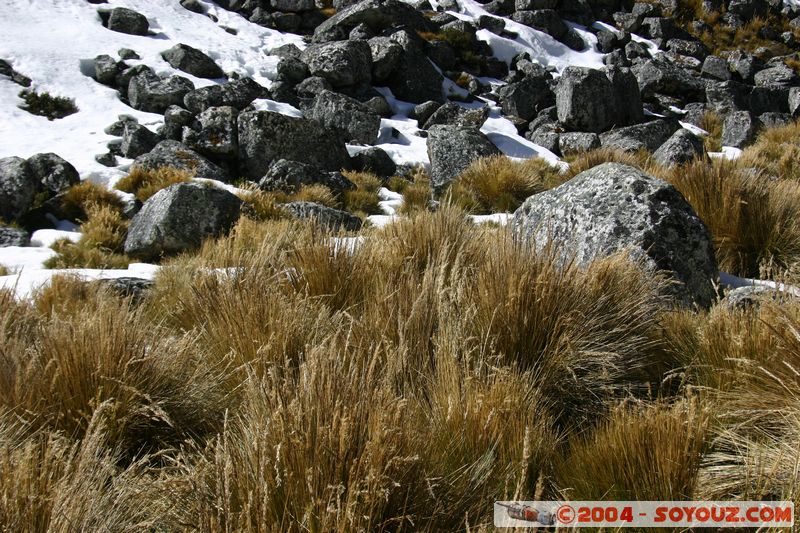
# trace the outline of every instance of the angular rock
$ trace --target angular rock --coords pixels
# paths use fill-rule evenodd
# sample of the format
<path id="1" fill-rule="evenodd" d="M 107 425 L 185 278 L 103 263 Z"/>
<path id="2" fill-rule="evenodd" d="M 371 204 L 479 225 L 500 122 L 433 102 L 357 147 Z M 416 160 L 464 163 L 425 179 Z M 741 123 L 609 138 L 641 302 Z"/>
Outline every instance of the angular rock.
<path id="1" fill-rule="evenodd" d="M 387 37 L 374 37 L 368 41 L 370 47 L 372 60 L 372 76 L 375 82 L 383 82 L 387 80 L 398 66 L 404 53 L 402 46 Z"/>
<path id="2" fill-rule="evenodd" d="M 644 121 L 644 115 L 640 91 L 636 77 L 630 69 L 626 68 L 612 66 L 604 69 L 605 73 L 612 85 L 615 97 L 615 102 L 616 116 L 614 122 L 614 127 L 621 127 L 640 123 Z"/>
<path id="3" fill-rule="evenodd" d="M 332 230 L 358 231 L 362 225 L 361 219 L 349 212 L 330 208 L 314 202 L 292 202 L 281 205 L 280 208 L 293 218 L 302 219 L 311 219 L 324 226 Z"/>
<path id="4" fill-rule="evenodd" d="M 735 81 L 731 80 L 719 83 L 709 83 L 706 90 L 706 100 L 711 109 L 720 114 L 724 115 L 733 111 L 748 109 L 751 90 L 745 85 Z"/>
<path id="5" fill-rule="evenodd" d="M 562 155 L 565 156 L 586 152 L 595 149 L 600 148 L 600 139 L 596 133 L 582 132 L 567 132 L 561 134 L 559 138 L 559 150 Z"/>
<path id="6" fill-rule="evenodd" d="M 352 160 L 354 169 L 358 171 L 369 172 L 383 178 L 388 178 L 394 176 L 397 171 L 397 166 L 388 154 L 382 149 L 378 147 L 371 147 L 353 156 Z"/>
<path id="7" fill-rule="evenodd" d="M 646 99 L 651 97 L 656 93 L 682 97 L 694 102 L 702 98 L 706 90 L 706 85 L 703 79 L 693 76 L 690 72 L 679 67 L 664 58 L 658 57 L 649 60 L 640 66 L 634 68 L 642 97 Z"/>
<path id="8" fill-rule="evenodd" d="M 334 40 L 346 39 L 354 27 L 363 24 L 371 29 L 375 35 L 379 35 L 388 28 L 405 27 L 412 31 L 436 31 L 436 26 L 422 15 L 422 13 L 407 3 L 397 0 L 365 0 L 339 11 L 316 28 L 314 32 L 314 42 L 324 42 Z"/>
<path id="9" fill-rule="evenodd" d="M 181 143 L 173 140 L 163 140 L 149 153 L 136 158 L 133 165 L 147 169 L 156 169 L 164 167 L 171 167 L 192 173 L 195 177 L 218 180 L 223 182 L 228 181 L 230 177 L 226 171 Z"/>
<path id="10" fill-rule="evenodd" d="M 145 260 L 153 260 L 163 256 L 175 254 L 200 247 L 204 238 L 219 236 L 228 231 L 238 219 L 242 201 L 234 195 L 224 190 L 193 183 L 181 183 L 163 189 L 148 199 L 131 222 L 124 248 L 127 255 Z"/>
<path id="11" fill-rule="evenodd" d="M 363 41 L 344 41 L 312 45 L 305 49 L 301 56 L 302 61 L 308 65 L 311 75 L 323 77 L 330 82 L 333 87 L 346 87 L 371 83 L 372 59 L 370 45 Z"/>
<path id="12" fill-rule="evenodd" d="M 755 85 L 760 86 L 780 86 L 789 87 L 797 85 L 799 80 L 797 74 L 785 64 L 780 64 L 757 72 L 754 76 Z"/>
<path id="13" fill-rule="evenodd" d="M 0 223 L 0 248 L 11 247 L 24 247 L 29 245 L 30 241 L 30 235 L 24 230 L 19 228 L 7 226 Z"/>
<path id="14" fill-rule="evenodd" d="M 436 109 L 436 110 L 423 124 L 421 128 L 427 130 L 436 125 L 453 125 L 480 128 L 488 118 L 489 114 L 489 110 L 488 106 L 483 106 L 479 108 L 467 108 L 460 105 L 455 102 L 448 102 Z"/>
<path id="15" fill-rule="evenodd" d="M 155 284 L 153 280 L 135 277 L 121 277 L 117 278 L 98 280 L 95 282 L 109 288 L 115 294 L 124 298 L 130 298 L 131 303 L 134 305 L 140 304 L 152 289 Z"/>
<path id="16" fill-rule="evenodd" d="M 739 111 L 728 114 L 723 123 L 722 136 L 722 145 L 741 148 L 752 142 L 755 138 L 758 130 L 759 125 L 758 121 L 754 115 L 748 111 Z"/>
<path id="17" fill-rule="evenodd" d="M 626 250 L 649 270 L 665 272 L 677 282 L 666 290 L 683 305 L 709 307 L 715 299 L 714 281 L 718 275 L 712 240 L 708 230 L 682 195 L 673 187 L 632 167 L 616 163 L 605 163 L 583 172 L 559 187 L 531 197 L 517 210 L 512 221 L 512 230 L 518 238 L 531 242 L 540 249 L 552 242 L 564 263 L 573 262 L 583 267 L 596 259 Z"/>
<path id="18" fill-rule="evenodd" d="M 759 114 L 758 119 L 759 128 L 775 128 L 789 125 L 792 121 L 792 117 L 789 113 L 769 112 Z"/>
<path id="19" fill-rule="evenodd" d="M 11 222 L 16 220 L 31 209 L 38 186 L 37 182 L 25 160 L 18 157 L 7 157 L 0 159 L 0 219 Z"/>
<path id="20" fill-rule="evenodd" d="M 429 101 L 435 101 L 440 102 L 444 100 L 442 88 L 444 78 L 424 54 L 413 54 L 406 53 L 388 81 L 388 85 L 396 97 L 402 100 L 414 103 L 421 103 Z"/>
<path id="21" fill-rule="evenodd" d="M 161 56 L 174 68 L 201 78 L 215 79 L 224 77 L 225 75 L 221 68 L 207 55 L 201 51 L 183 43 L 180 43 L 161 53 Z"/>
<path id="22" fill-rule="evenodd" d="M 682 165 L 702 156 L 704 152 L 704 145 L 701 139 L 686 129 L 682 128 L 677 131 L 663 144 L 657 149 L 653 155 L 654 159 L 659 163 L 664 166 L 670 167 Z"/>
<path id="23" fill-rule="evenodd" d="M 106 27 L 110 30 L 127 34 L 144 36 L 148 34 L 149 28 L 149 22 L 145 16 L 133 10 L 121 7 L 112 10 L 109 15 Z"/>
<path id="24" fill-rule="evenodd" d="M 560 17 L 557 11 L 550 9 L 538 9 L 540 10 L 518 11 L 513 14 L 511 18 L 516 22 L 546 33 L 556 39 L 559 40 L 566 34 L 569 28 Z"/>
<path id="25" fill-rule="evenodd" d="M 221 85 L 214 85 L 193 90 L 186 94 L 183 98 L 183 103 L 187 109 L 195 113 L 200 113 L 211 107 L 231 106 L 241 111 L 257 99 L 265 97 L 267 93 L 266 88 L 260 85 L 251 78 L 243 78 Z"/>
<path id="26" fill-rule="evenodd" d="M 270 4 L 274 9 L 285 12 L 299 12 L 311 10 L 315 8 L 314 0 L 270 0 Z"/>
<path id="27" fill-rule="evenodd" d="M 277 75 L 276 80 L 296 84 L 309 77 L 310 73 L 307 65 L 298 57 L 290 57 L 286 58 L 282 58 L 277 65 Z"/>
<path id="28" fill-rule="evenodd" d="M 664 119 L 658 119 L 644 123 L 611 130 L 600 135 L 602 147 L 620 150 L 626 152 L 635 152 L 641 150 L 655 151 L 675 133 L 681 127 L 676 120 Z"/>
<path id="29" fill-rule="evenodd" d="M 526 120 L 531 120 L 543 108 L 553 104 L 554 96 L 547 81 L 544 77 L 531 77 L 527 76 L 518 82 L 510 83 L 495 90 L 503 110 L 504 114 L 516 116 Z"/>
<path id="30" fill-rule="evenodd" d="M 800 87 L 794 87 L 790 89 L 788 101 L 788 105 L 789 113 L 794 117 L 798 117 L 800 114 Z"/>
<path id="31" fill-rule="evenodd" d="M 260 179 L 274 161 L 281 159 L 293 160 L 311 164 L 325 170 L 337 171 L 349 165 L 349 156 L 343 140 L 340 135 L 316 122 L 308 119 L 290 117 L 269 111 L 253 111 L 240 114 L 238 125 L 241 163 L 244 176 L 253 179 Z"/>
<path id="32" fill-rule="evenodd" d="M 94 76 L 97 81 L 102 84 L 112 86 L 114 85 L 121 69 L 119 63 L 109 55 L 98 55 L 94 61 Z"/>
<path id="33" fill-rule="evenodd" d="M 431 165 L 431 184 L 436 194 L 441 193 L 446 186 L 469 166 L 473 162 L 480 158 L 501 154 L 500 150 L 481 132 L 477 128 L 445 125 L 438 125 L 430 128 L 427 140 L 427 149 Z"/>
<path id="34" fill-rule="evenodd" d="M 731 79 L 731 74 L 726 61 L 718 56 L 709 55 L 705 59 L 702 66 L 701 71 L 702 76 L 704 77 L 721 81 L 726 81 Z"/>
<path id="35" fill-rule="evenodd" d="M 326 127 L 339 132 L 349 142 L 364 144 L 374 144 L 377 140 L 381 119 L 379 115 L 357 100 L 341 94 L 330 91 L 324 91 L 316 96 L 312 106 L 305 113 L 308 118 L 318 121 Z"/>
<path id="36" fill-rule="evenodd" d="M 348 190 L 352 190 L 357 187 L 339 172 L 330 172 L 322 171 L 312 165 L 299 162 L 282 159 L 272 164 L 265 175 L 259 183 L 259 189 L 266 191 L 281 191 L 291 194 L 296 192 L 304 185 L 320 184 L 326 186 L 336 195 Z"/>
<path id="37" fill-rule="evenodd" d="M 181 140 L 183 136 L 183 128 L 191 125 L 195 118 L 191 112 L 179 106 L 171 106 L 164 112 L 164 127 L 160 132 L 165 139 Z"/>
<path id="38" fill-rule="evenodd" d="M 787 113 L 789 109 L 788 105 L 790 88 L 785 86 L 778 85 L 754 86 L 749 94 L 749 110 L 757 115 L 770 112 L 779 113 Z"/>
<path id="39" fill-rule="evenodd" d="M 164 113 L 170 105 L 181 105 L 186 94 L 194 89 L 194 85 L 189 79 L 179 76 L 173 76 L 163 80 L 151 73 L 142 73 L 132 78 L 128 84 L 127 96 L 131 106 L 137 110 L 156 113 Z"/>
<path id="40" fill-rule="evenodd" d="M 123 157 L 134 159 L 151 151 L 159 143 L 160 139 L 157 135 L 145 127 L 136 123 L 127 123 L 124 129 L 120 149 L 120 153 Z"/>
<path id="41" fill-rule="evenodd" d="M 226 159 L 235 159 L 238 154 L 238 111 L 230 106 L 208 108 L 196 118 L 200 126 L 200 131 L 195 131 L 188 128 L 184 129 L 183 142 L 188 146 L 209 157 L 216 157 Z"/>
<path id="42" fill-rule="evenodd" d="M 59 156 L 53 153 L 41 153 L 33 156 L 27 160 L 27 164 L 38 187 L 41 190 L 47 191 L 53 195 L 63 192 L 72 186 L 80 182 L 80 176 L 74 166 Z"/>
<path id="43" fill-rule="evenodd" d="M 555 91 L 558 119 L 568 130 L 592 132 L 600 132 L 606 130 L 614 124 L 617 115 L 616 98 L 611 81 L 602 71 L 581 67 L 567 67 L 563 72 Z"/>

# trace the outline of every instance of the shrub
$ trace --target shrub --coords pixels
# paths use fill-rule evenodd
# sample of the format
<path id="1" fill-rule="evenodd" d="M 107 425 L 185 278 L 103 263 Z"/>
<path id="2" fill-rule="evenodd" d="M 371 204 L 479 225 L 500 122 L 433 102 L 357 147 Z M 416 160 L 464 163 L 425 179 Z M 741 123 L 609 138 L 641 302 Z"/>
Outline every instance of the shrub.
<path id="1" fill-rule="evenodd" d="M 187 182 L 193 177 L 193 173 L 171 167 L 160 167 L 156 169 L 151 169 L 140 167 L 134 167 L 127 176 L 123 178 L 116 184 L 116 188 L 122 191 L 134 194 L 139 201 L 144 202 L 154 194 L 160 190 L 175 184 Z"/>
<path id="2" fill-rule="evenodd" d="M 40 93 L 30 90 L 24 90 L 19 93 L 20 98 L 24 100 L 25 104 L 19 107 L 25 110 L 32 114 L 46 117 L 50 120 L 60 119 L 80 111 L 75 105 L 74 100 L 68 98 L 57 96 L 53 96 L 46 92 Z"/>
<path id="3" fill-rule="evenodd" d="M 473 163 L 454 181 L 449 190 L 453 201 L 468 211 L 477 214 L 489 214 L 499 212 L 513 212 L 530 196 L 544 190 L 556 182 L 558 171 L 540 157 L 518 162 L 514 161 L 505 156 L 493 156 L 480 159 Z"/>

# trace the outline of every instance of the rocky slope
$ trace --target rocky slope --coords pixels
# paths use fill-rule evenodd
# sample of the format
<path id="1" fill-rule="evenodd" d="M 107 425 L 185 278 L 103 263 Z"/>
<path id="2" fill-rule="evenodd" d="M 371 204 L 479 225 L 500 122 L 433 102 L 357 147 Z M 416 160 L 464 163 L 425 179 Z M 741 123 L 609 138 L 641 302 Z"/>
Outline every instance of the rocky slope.
<path id="1" fill-rule="evenodd" d="M 796 73 L 800 8 L 773 0 L 703 1 L 701 20 L 687 24 L 685 4 L 674 0 L 640 3 L 627 0 L 424 0 L 420 2 L 381 0 L 318 2 L 311 0 L 178 0 L 155 4 L 144 0 L 95 1 L 11 0 L 0 7 L 7 38 L 0 46 L 0 203 L 3 217 L 2 244 L 18 246 L 39 229 L 75 230 L 59 205 L 66 190 L 83 178 L 111 187 L 132 168 L 174 167 L 219 184 L 230 198 L 247 181 L 266 190 L 291 190 L 294 184 L 322 183 L 336 191 L 353 186 L 338 172 L 344 169 L 371 171 L 384 178 L 409 172 L 417 164 L 428 168 L 437 195 L 476 158 L 502 153 L 514 157 L 543 157 L 558 165 L 559 158 L 601 147 L 633 152 L 647 149 L 664 165 L 682 164 L 705 154 L 703 126 L 711 115 L 722 123 L 721 142 L 728 156 L 750 143 L 761 128 L 789 123 L 800 111 L 800 79 Z M 149 259 L 185 245 L 163 247 L 163 231 L 174 231 L 144 214 L 171 209 L 162 197 L 159 210 L 149 205 L 135 223 L 137 236 L 128 248 L 135 256 Z M 214 235 L 230 225 L 231 212 L 221 216 L 212 204 L 221 202 L 238 213 L 236 202 L 194 194 L 190 210 L 213 213 L 210 221 L 199 220 L 198 232 Z M 742 32 L 753 28 L 753 52 L 708 49 L 708 32 Z M 115 191 L 126 203 L 126 216 L 132 217 L 143 207 L 130 195 Z M 298 217 L 321 211 L 301 206 L 289 210 Z M 783 20 L 777 27 L 759 23 L 764 20 Z M 141 239 L 148 231 L 155 236 L 149 244 Z"/>

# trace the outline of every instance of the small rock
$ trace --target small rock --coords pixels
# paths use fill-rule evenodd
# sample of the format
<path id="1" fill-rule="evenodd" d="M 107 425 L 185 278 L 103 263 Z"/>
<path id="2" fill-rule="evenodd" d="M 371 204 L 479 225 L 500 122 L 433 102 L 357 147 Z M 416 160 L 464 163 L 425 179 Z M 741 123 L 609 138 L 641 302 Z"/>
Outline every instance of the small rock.
<path id="1" fill-rule="evenodd" d="M 127 123 L 124 129 L 120 150 L 122 156 L 132 159 L 136 158 L 151 151 L 160 141 L 158 135 L 137 123 Z"/>
<path id="2" fill-rule="evenodd" d="M 725 119 L 722 131 L 722 145 L 741 148 L 752 142 L 755 138 L 757 133 L 759 124 L 754 115 L 748 111 L 738 111 L 730 113 Z"/>
<path id="3" fill-rule="evenodd" d="M 586 152 L 595 149 L 600 148 L 600 139 L 596 133 L 582 132 L 567 132 L 561 134 L 559 138 L 559 148 L 561 155 L 566 156 Z"/>
<path id="4" fill-rule="evenodd" d="M 0 159 L 0 219 L 11 222 L 16 220 L 31 209 L 38 186 L 29 166 L 24 159 L 17 157 L 7 157 Z"/>
<path id="5" fill-rule="evenodd" d="M 133 10 L 121 7 L 117 7 L 111 11 L 108 18 L 107 27 L 110 30 L 126 34 L 144 36 L 148 34 L 149 28 L 149 22 L 145 16 Z"/>
<path id="6" fill-rule="evenodd" d="M 302 61 L 308 65 L 311 75 L 325 78 L 335 87 L 345 87 L 371 83 L 372 59 L 370 45 L 363 41 L 343 41 L 309 46 L 301 54 Z"/>
<path id="7" fill-rule="evenodd" d="M 654 152 L 676 132 L 681 127 L 676 120 L 658 119 L 644 123 L 611 130 L 600 135 L 601 145 L 605 148 L 610 148 L 628 152 L 636 152 L 643 149 Z"/>
<path id="8" fill-rule="evenodd" d="M 559 122 L 572 131 L 601 132 L 611 127 L 614 123 L 617 112 L 615 104 L 616 98 L 611 81 L 602 71 L 581 67 L 567 67 L 560 78 L 555 92 L 558 117 Z"/>
<path id="9" fill-rule="evenodd" d="M 185 44 L 180 43 L 160 54 L 172 67 L 201 78 L 208 78 L 212 79 L 221 78 L 225 76 L 221 68 L 207 55 L 199 50 Z"/>
<path id="10" fill-rule="evenodd" d="M 360 102 L 347 96 L 330 91 L 325 91 L 316 96 L 313 104 L 306 112 L 306 116 L 321 123 L 326 127 L 340 132 L 348 142 L 354 142 L 358 144 L 374 144 L 377 139 L 381 121 L 380 116 Z"/>
<path id="11" fill-rule="evenodd" d="M 227 172 L 180 142 L 173 140 L 163 140 L 156 147 L 147 154 L 137 157 L 132 165 L 148 169 L 156 169 L 164 167 L 170 167 L 189 172 L 196 177 L 216 180 L 226 182 L 230 177 Z"/>
<path id="12" fill-rule="evenodd" d="M 188 146 L 207 156 L 234 160 L 238 155 L 238 111 L 230 106 L 212 107 L 202 112 L 197 118 L 200 128 L 199 132 L 188 128 L 184 128 L 183 142 Z"/>
<path id="13" fill-rule="evenodd" d="M 354 169 L 360 171 L 373 173 L 380 177 L 387 178 L 395 175 L 397 171 L 397 166 L 388 154 L 382 149 L 378 147 L 371 147 L 356 154 L 352 159 Z"/>
<path id="14" fill-rule="evenodd" d="M 179 76 L 173 76 L 164 80 L 150 73 L 142 73 L 131 79 L 128 88 L 127 94 L 131 107 L 137 110 L 156 113 L 164 113 L 170 105 L 181 105 L 186 94 L 194 89 L 193 83 L 186 78 Z"/>
<path id="15" fill-rule="evenodd" d="M 200 113 L 211 107 L 230 106 L 242 111 L 255 100 L 266 96 L 266 89 L 249 77 L 243 78 L 220 85 L 213 85 L 193 90 L 185 95 L 182 102 L 186 108 L 194 113 Z"/>
<path id="16" fill-rule="evenodd" d="M 72 186 L 80 182 L 80 175 L 74 166 L 56 154 L 52 153 L 41 153 L 33 156 L 27 160 L 27 164 L 36 182 L 40 184 L 39 188 L 48 192 L 52 195 L 56 195 L 68 189 Z"/>
<path id="17" fill-rule="evenodd" d="M 292 194 L 296 192 L 304 185 L 321 184 L 326 186 L 336 195 L 348 190 L 352 190 L 357 187 L 339 172 L 330 172 L 322 171 L 313 165 L 282 159 L 273 163 L 259 183 L 259 189 L 266 191 L 280 191 Z"/>
<path id="18" fill-rule="evenodd" d="M 312 219 L 324 226 L 332 230 L 358 231 L 361 227 L 362 223 L 361 219 L 349 212 L 330 208 L 314 202 L 291 202 L 280 206 L 289 216 L 299 219 Z"/>
<path id="19" fill-rule="evenodd" d="M 702 156 L 704 152 L 704 145 L 702 139 L 685 129 L 682 128 L 677 131 L 663 144 L 657 149 L 653 155 L 654 159 L 662 165 L 669 167 L 682 165 Z"/>
<path id="20" fill-rule="evenodd" d="M 7 226 L 0 223 L 0 248 L 13 247 L 24 247 L 29 245 L 30 241 L 30 235 L 24 230 L 19 228 Z"/>

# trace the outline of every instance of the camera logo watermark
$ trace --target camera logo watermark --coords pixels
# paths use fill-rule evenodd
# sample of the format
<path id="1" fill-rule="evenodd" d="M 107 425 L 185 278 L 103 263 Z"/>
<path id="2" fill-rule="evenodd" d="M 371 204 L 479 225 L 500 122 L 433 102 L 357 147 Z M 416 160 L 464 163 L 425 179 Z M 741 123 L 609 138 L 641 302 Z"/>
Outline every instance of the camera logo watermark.
<path id="1" fill-rule="evenodd" d="M 555 501 L 496 501 L 494 507 L 494 526 L 509 528 L 550 526 L 567 527 L 656 527 L 733 528 L 792 527 L 794 523 L 794 504 L 789 501 L 621 501 L 614 502 L 588 501 L 559 502 Z"/>

